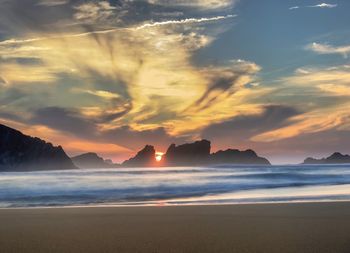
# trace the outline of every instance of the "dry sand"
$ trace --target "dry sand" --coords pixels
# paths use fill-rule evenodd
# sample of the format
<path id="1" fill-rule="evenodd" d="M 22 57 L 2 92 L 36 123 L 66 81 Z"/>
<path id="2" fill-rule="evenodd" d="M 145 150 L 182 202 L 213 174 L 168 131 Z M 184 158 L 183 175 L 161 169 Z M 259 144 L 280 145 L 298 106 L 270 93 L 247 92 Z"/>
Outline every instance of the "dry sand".
<path id="1" fill-rule="evenodd" d="M 350 203 L 339 203 L 279 204 L 249 205 L 166 207 L 75 208 L 31 209 L 15 209 L 0 210 L 0 253 L 15 252 L 47 253 L 56 252 L 64 253 L 75 252 L 114 252 L 159 252 L 163 253 L 170 252 L 238 252 L 299 253 L 303 252 L 326 253 L 350 253 Z"/>

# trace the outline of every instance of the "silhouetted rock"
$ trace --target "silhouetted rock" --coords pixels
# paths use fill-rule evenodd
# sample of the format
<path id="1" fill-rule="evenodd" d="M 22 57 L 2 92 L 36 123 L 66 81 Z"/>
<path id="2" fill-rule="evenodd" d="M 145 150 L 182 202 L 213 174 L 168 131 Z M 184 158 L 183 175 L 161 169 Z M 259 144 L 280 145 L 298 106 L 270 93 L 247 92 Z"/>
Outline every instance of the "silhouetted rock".
<path id="1" fill-rule="evenodd" d="M 305 159 L 303 163 L 304 164 L 325 164 L 326 162 L 325 163 L 326 159 L 324 158 L 320 159 L 316 159 L 311 157 L 309 157 Z"/>
<path id="2" fill-rule="evenodd" d="M 110 159 L 105 159 L 104 161 L 108 164 L 118 166 L 119 164 L 112 163 L 114 162 Z"/>
<path id="3" fill-rule="evenodd" d="M 224 151 L 221 150 L 215 153 L 211 154 L 210 159 L 210 163 L 213 164 L 254 164 L 269 165 L 270 163 L 266 158 L 260 157 L 252 150 L 240 151 L 236 149 L 228 149 Z"/>
<path id="4" fill-rule="evenodd" d="M 200 140 L 202 141 L 197 141 L 193 143 L 184 144 L 177 146 L 175 144 L 171 144 L 163 157 L 165 164 L 169 166 L 187 166 L 202 165 L 207 163 L 210 155 L 210 141 L 206 140 Z"/>
<path id="5" fill-rule="evenodd" d="M 330 156 L 326 158 L 319 159 L 315 159 L 310 157 L 304 160 L 303 164 L 341 164 L 350 163 L 350 156 L 348 155 L 344 155 L 338 152 L 335 152 Z"/>
<path id="6" fill-rule="evenodd" d="M 38 138 L 25 135 L 18 131 L 1 124 L 0 125 L 0 171 L 23 171 L 46 170 L 78 169 L 77 168 L 63 150 L 61 146 L 56 147 Z"/>
<path id="7" fill-rule="evenodd" d="M 131 158 L 130 159 L 123 162 L 122 165 L 128 167 L 142 167 L 155 166 L 155 151 L 154 147 L 150 145 L 146 145 L 142 150 L 137 153 L 135 157 Z"/>
<path id="8" fill-rule="evenodd" d="M 113 163 L 111 160 L 105 160 L 101 157 L 99 157 L 96 153 L 88 152 L 90 153 L 85 153 L 71 158 L 74 164 L 79 167 L 82 168 L 111 168 L 118 167 L 118 165 Z"/>
<path id="9" fill-rule="evenodd" d="M 230 149 L 223 151 L 219 151 L 213 154 L 210 154 L 211 144 L 209 140 L 203 140 L 192 143 L 188 143 L 176 146 L 175 144 L 171 144 L 162 158 L 162 162 L 155 162 L 155 151 L 154 147 L 148 145 L 134 157 L 124 162 L 122 165 L 125 166 L 145 167 L 150 166 L 201 166 L 219 164 L 254 164 L 269 165 L 270 163 L 267 159 L 260 157 L 252 150 L 241 151 L 234 149 Z"/>

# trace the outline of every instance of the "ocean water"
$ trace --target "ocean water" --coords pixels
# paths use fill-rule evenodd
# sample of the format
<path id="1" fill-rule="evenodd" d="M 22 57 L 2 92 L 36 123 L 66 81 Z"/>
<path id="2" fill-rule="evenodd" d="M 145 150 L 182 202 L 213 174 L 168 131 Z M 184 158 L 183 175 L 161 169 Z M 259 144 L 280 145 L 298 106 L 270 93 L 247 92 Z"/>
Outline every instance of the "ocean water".
<path id="1" fill-rule="evenodd" d="M 173 167 L 157 168 L 89 169 L 62 171 L 20 172 L 0 172 L 0 208 L 19 207 L 85 206 L 96 205 L 106 206 L 153 205 L 180 205 L 213 204 L 283 202 L 308 201 L 345 201 L 350 200 L 350 165 L 304 165 L 282 166 L 229 166 L 199 167 Z"/>

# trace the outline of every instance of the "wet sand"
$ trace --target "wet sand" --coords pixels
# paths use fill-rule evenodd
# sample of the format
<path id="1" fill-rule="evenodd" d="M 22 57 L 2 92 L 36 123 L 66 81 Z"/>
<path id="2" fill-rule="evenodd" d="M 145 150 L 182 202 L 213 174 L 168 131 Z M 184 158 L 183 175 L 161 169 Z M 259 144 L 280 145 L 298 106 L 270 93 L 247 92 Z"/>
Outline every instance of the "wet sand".
<path id="1" fill-rule="evenodd" d="M 0 253 L 14 252 L 47 253 L 64 252 L 99 252 L 103 253 L 116 252 L 197 252 L 201 253 L 210 252 L 251 252 L 286 253 L 290 252 L 337 253 L 350 253 L 350 203 L 332 203 L 266 204 L 246 205 L 162 207 L 107 207 L 32 209 L 0 209 Z"/>

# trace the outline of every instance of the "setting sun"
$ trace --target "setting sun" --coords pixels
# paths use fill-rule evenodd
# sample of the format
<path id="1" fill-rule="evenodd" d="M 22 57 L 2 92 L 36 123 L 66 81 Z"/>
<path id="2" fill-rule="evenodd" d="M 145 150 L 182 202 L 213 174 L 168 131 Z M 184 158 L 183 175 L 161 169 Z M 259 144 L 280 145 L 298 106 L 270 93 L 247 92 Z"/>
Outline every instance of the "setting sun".
<path id="1" fill-rule="evenodd" d="M 162 160 L 162 156 L 165 154 L 162 152 L 156 152 L 155 158 L 157 162 L 160 162 Z"/>

